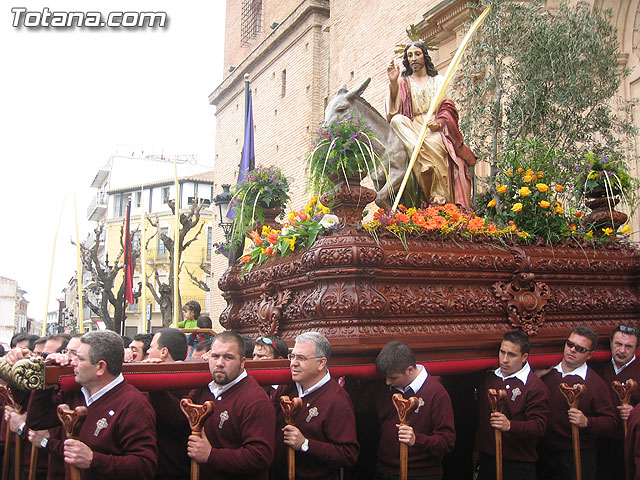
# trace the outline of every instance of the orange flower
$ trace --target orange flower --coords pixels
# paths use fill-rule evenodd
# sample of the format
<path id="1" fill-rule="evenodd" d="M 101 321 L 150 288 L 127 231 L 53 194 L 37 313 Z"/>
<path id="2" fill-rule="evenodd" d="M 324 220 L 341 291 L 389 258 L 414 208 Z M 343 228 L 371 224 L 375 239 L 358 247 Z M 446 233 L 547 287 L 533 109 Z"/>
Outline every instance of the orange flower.
<path id="1" fill-rule="evenodd" d="M 308 217 L 307 213 L 302 210 L 298 212 L 297 213 L 298 218 L 302 221 L 306 221 L 308 218 Z"/>
<path id="2" fill-rule="evenodd" d="M 407 211 L 407 207 L 403 206 L 405 205 L 402 205 L 402 204 L 398 206 L 398 209 L 403 212 L 406 212 Z"/>
<path id="3" fill-rule="evenodd" d="M 496 186 L 496 191 L 500 194 L 505 194 L 507 191 L 507 187 L 504 185 L 500 185 Z"/>
<path id="4" fill-rule="evenodd" d="M 415 224 L 420 226 L 424 228 L 426 228 L 427 224 L 423 216 L 417 213 L 414 213 L 411 218 L 411 219 Z"/>
<path id="5" fill-rule="evenodd" d="M 403 223 L 409 223 L 410 221 L 410 219 L 406 214 L 402 213 L 396 213 L 395 218 L 399 221 Z"/>
<path id="6" fill-rule="evenodd" d="M 562 185 L 556 184 L 558 185 L 554 185 L 556 186 L 554 187 L 557 192 L 562 192 L 564 190 L 564 186 Z"/>
<path id="7" fill-rule="evenodd" d="M 251 255 L 247 254 L 243 256 L 239 259 L 241 261 L 239 262 L 247 263 L 251 261 Z"/>
<path id="8" fill-rule="evenodd" d="M 374 213 L 373 219 L 374 217 L 374 220 L 378 220 L 381 216 L 385 214 L 385 210 L 381 208 L 377 208 L 379 209 Z"/>
<path id="9" fill-rule="evenodd" d="M 469 221 L 468 228 L 470 230 L 480 230 L 484 225 L 484 219 L 479 217 L 474 217 Z"/>
<path id="10" fill-rule="evenodd" d="M 451 213 L 459 213 L 459 209 L 458 208 L 455 204 L 449 203 L 448 203 L 444 205 L 444 210 Z"/>
<path id="11" fill-rule="evenodd" d="M 252 231 L 254 232 L 250 232 L 249 235 L 255 244 L 257 246 L 261 246 L 263 245 L 263 241 L 257 231 Z"/>
<path id="12" fill-rule="evenodd" d="M 266 239 L 272 244 L 276 244 L 278 239 L 278 232 L 274 230 L 273 230 L 267 235 Z"/>
<path id="13" fill-rule="evenodd" d="M 262 254 L 270 255 L 268 256 L 273 256 L 274 254 L 274 250 L 272 246 L 268 246 L 270 247 L 264 248 L 261 251 Z"/>

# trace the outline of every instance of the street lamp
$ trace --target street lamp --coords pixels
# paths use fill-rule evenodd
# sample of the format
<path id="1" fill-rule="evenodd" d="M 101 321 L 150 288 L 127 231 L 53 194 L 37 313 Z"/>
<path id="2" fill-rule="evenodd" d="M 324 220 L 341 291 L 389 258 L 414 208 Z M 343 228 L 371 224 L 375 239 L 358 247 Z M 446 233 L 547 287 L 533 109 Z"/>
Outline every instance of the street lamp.
<path id="1" fill-rule="evenodd" d="M 223 230 L 227 244 L 231 241 L 231 237 L 233 224 L 233 221 L 227 218 L 227 215 L 232 197 L 229 184 L 222 184 L 223 191 L 214 197 L 214 202 L 218 210 L 219 220 L 219 225 Z"/>

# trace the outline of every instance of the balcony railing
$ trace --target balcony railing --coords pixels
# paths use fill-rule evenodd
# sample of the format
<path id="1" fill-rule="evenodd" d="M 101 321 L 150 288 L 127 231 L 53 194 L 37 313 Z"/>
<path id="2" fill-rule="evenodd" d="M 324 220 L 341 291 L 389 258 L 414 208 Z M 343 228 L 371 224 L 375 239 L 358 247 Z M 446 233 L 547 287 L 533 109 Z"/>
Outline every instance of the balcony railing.
<path id="1" fill-rule="evenodd" d="M 106 213 L 108 204 L 108 198 L 107 194 L 103 192 L 98 192 L 91 202 L 87 210 L 87 217 L 89 221 L 97 221 Z"/>

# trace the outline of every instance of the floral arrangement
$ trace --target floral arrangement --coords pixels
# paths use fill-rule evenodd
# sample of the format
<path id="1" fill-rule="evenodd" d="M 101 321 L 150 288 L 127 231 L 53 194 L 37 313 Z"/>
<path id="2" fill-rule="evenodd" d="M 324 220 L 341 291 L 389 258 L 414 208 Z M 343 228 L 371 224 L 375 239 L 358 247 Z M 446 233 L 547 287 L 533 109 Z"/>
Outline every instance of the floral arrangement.
<path id="1" fill-rule="evenodd" d="M 332 228 L 336 228 L 339 223 L 338 217 L 330 213 L 330 209 L 319 202 L 318 197 L 314 196 L 309 201 L 303 210 L 290 212 L 281 230 L 274 229 L 265 225 L 260 232 L 252 231 L 248 235 L 252 242 L 252 246 L 248 253 L 242 256 L 240 260 L 244 265 L 242 270 L 243 274 L 249 273 L 254 267 L 262 264 L 268 259 L 277 255 L 285 256 L 293 252 L 298 247 L 310 247 L 316 240 L 317 236 Z"/>
<path id="2" fill-rule="evenodd" d="M 483 197 L 486 205 L 481 209 L 487 219 L 502 223 L 513 222 L 520 230 L 525 231 L 534 237 L 544 238 L 549 243 L 568 236 L 570 221 L 565 212 L 563 193 L 566 187 L 559 183 L 551 184 L 545 183 L 545 172 L 540 170 L 536 171 L 530 168 L 525 169 L 521 167 L 514 171 L 510 169 L 496 174 L 494 189 L 497 195 L 488 194 Z"/>
<path id="3" fill-rule="evenodd" d="M 407 235 L 432 235 L 437 238 L 446 235 L 469 239 L 476 237 L 495 238 L 529 238 L 529 233 L 519 230 L 513 222 L 509 222 L 506 226 L 500 226 L 493 222 L 489 222 L 472 212 L 463 212 L 458 206 L 449 203 L 442 206 L 431 206 L 421 209 L 414 207 L 410 208 L 400 205 L 397 212 L 380 209 L 374 213 L 374 220 L 364 224 L 364 228 L 377 239 L 379 230 L 384 230 L 393 234 L 401 240 L 404 247 L 407 251 Z"/>
<path id="4" fill-rule="evenodd" d="M 626 162 L 620 156 L 605 156 L 589 152 L 583 156 L 587 160 L 576 168 L 575 188 L 578 195 L 595 198 L 600 197 L 613 197 L 620 194 L 629 208 L 634 211 L 637 198 L 636 193 L 640 182 L 629 174 Z"/>
<path id="5" fill-rule="evenodd" d="M 330 180 L 341 177 L 345 178 L 357 175 L 361 177 L 368 175 L 372 178 L 376 178 L 375 171 L 380 162 L 378 152 L 380 144 L 369 126 L 356 119 L 349 118 L 342 121 L 323 126 L 316 131 L 314 136 L 313 149 L 308 158 L 308 185 L 313 192 L 320 193 L 329 190 L 334 184 L 335 180 Z"/>
<path id="6" fill-rule="evenodd" d="M 246 233 L 255 223 L 260 223 L 264 221 L 264 208 L 282 208 L 289 200 L 289 181 L 279 168 L 272 166 L 267 167 L 257 167 L 249 172 L 244 182 L 233 187 L 232 191 L 233 197 L 229 207 L 230 211 L 235 210 L 235 219 L 232 234 L 232 243 L 240 244 Z"/>

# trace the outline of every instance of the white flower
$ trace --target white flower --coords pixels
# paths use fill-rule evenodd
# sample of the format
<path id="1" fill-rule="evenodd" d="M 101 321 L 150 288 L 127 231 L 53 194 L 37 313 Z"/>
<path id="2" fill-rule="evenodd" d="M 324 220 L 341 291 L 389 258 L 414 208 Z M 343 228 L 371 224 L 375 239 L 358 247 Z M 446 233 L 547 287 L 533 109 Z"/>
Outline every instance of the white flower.
<path id="1" fill-rule="evenodd" d="M 287 226 L 286 226 L 282 228 L 280 234 L 282 236 L 284 236 L 290 233 L 291 228 Z"/>
<path id="2" fill-rule="evenodd" d="M 321 220 L 320 219 L 319 224 L 325 228 L 330 228 L 338 225 L 339 221 L 339 219 L 336 215 L 330 214 L 325 214 Z"/>

